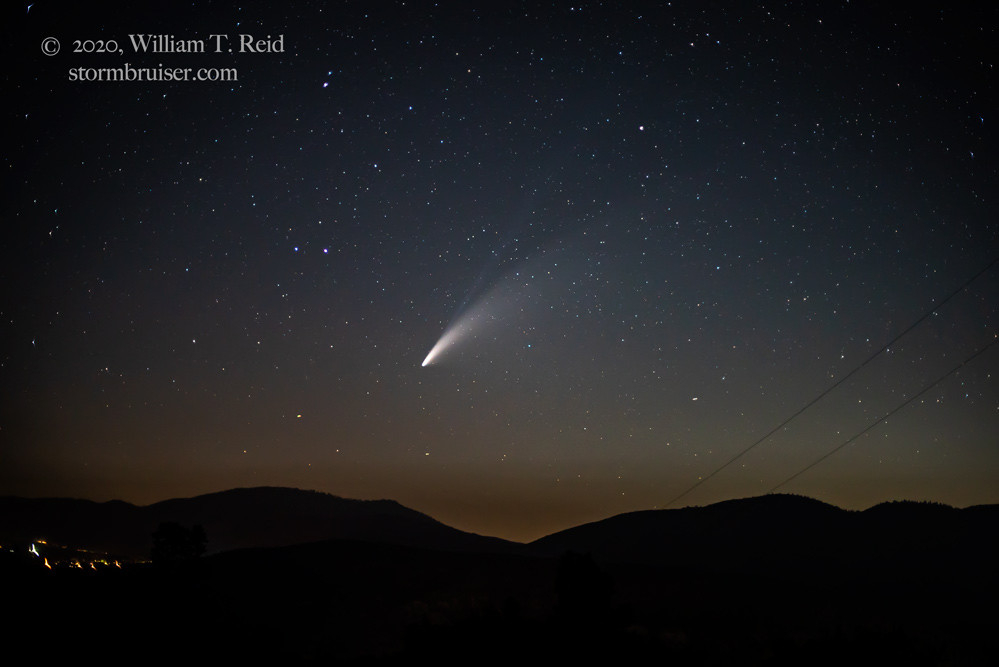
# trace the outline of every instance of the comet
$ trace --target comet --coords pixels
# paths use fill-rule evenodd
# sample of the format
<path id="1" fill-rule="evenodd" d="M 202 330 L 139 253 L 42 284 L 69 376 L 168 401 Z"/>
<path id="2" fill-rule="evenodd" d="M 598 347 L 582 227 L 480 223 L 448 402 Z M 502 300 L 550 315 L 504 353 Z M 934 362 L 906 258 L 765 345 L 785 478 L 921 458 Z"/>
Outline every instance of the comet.
<path id="1" fill-rule="evenodd" d="M 499 319 L 499 311 L 503 309 L 497 302 L 499 289 L 495 288 L 451 322 L 431 349 L 422 363 L 422 367 L 430 366 L 439 360 L 445 352 L 455 347 L 464 341 L 474 337 L 487 322 Z"/>
<path id="2" fill-rule="evenodd" d="M 556 294 L 559 287 L 566 288 L 569 279 L 561 277 L 560 265 L 561 251 L 541 252 L 538 257 L 523 261 L 500 278 L 490 289 L 473 300 L 470 306 L 460 310 L 444 330 L 423 361 L 420 367 L 427 367 L 440 362 L 443 356 L 468 340 L 475 340 L 480 333 L 503 320 L 514 320 L 530 316 L 528 312 L 537 310 L 531 305 L 550 301 Z M 542 288 L 545 294 L 542 299 Z"/>
<path id="3" fill-rule="evenodd" d="M 420 366 L 426 367 L 433 363 L 445 350 L 455 344 L 461 338 L 467 334 L 467 327 L 455 326 L 448 328 L 432 348 Z"/>

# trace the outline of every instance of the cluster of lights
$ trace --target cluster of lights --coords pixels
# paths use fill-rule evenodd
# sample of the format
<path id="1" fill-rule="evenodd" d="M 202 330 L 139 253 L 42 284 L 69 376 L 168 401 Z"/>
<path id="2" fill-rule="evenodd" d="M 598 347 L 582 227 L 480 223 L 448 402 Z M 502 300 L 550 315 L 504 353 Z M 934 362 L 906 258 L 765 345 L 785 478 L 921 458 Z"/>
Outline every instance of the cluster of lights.
<path id="1" fill-rule="evenodd" d="M 94 571 L 98 571 L 98 566 L 105 567 L 114 567 L 118 569 L 122 569 L 120 562 L 116 559 L 111 559 L 100 557 L 89 560 L 82 560 L 78 558 L 74 558 L 64 561 L 55 561 L 56 566 L 64 566 L 70 569 L 84 570 L 89 569 Z M 37 540 L 30 544 L 28 549 L 28 553 L 42 560 L 45 567 L 50 570 L 54 569 L 47 556 L 40 553 L 37 545 L 47 545 L 47 541 Z M 78 549 L 74 551 L 85 553 L 93 553 L 82 549 Z"/>

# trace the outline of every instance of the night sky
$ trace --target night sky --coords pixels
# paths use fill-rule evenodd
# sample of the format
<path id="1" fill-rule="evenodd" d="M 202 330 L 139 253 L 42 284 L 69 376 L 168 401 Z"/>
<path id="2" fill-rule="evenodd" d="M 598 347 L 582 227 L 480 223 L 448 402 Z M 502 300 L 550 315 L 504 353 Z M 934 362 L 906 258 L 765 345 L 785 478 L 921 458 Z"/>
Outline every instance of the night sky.
<path id="1" fill-rule="evenodd" d="M 996 3 L 760 2 L 570 3 L 452 3 L 164 3 L 143 7 L 37 1 L 4 8 L 4 188 L 0 252 L 0 494 L 121 499 L 140 504 L 243 486 L 291 486 L 358 498 L 391 498 L 464 530 L 523 540 L 622 512 L 764 494 L 858 433 L 992 342 L 999 331 L 999 264 L 933 309 L 999 256 L 999 82 Z M 999 502 L 999 349 L 996 344 L 868 432 L 779 489 L 858 509 L 891 499 L 935 500 L 960 506 Z M 237 81 L 77 81 L 70 70 L 125 67 L 236 68 Z M 775 428 L 932 310 L 925 320 L 808 410 L 672 505 L 671 501 Z M 205 41 L 206 53 L 136 53 L 129 34 Z M 113 40 L 124 53 L 73 53 L 74 40 Z M 284 52 L 239 52 L 239 34 L 265 39 Z M 210 34 L 228 34 L 231 52 L 215 53 Z M 62 44 L 51 58 L 39 46 L 50 35 Z"/>

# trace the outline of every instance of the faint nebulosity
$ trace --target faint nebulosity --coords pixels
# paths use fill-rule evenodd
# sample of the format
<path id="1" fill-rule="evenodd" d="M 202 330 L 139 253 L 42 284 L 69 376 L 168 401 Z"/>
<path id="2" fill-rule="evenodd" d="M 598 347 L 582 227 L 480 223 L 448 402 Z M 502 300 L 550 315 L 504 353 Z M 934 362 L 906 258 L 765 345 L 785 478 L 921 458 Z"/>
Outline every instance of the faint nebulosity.
<path id="1" fill-rule="evenodd" d="M 489 3 L 305 3 L 286 6 L 255 2 L 154 8 L 44 3 L 6 10 L 4 238 L 0 260 L 0 494 L 72 496 L 143 503 L 240 486 L 285 485 L 362 498 L 391 498 L 465 530 L 522 540 L 628 510 L 663 507 L 847 374 L 999 256 L 996 30 L 999 10 L 990 3 L 920 6 L 910 3 Z M 854 509 L 901 497 L 964 505 L 999 502 L 999 351 L 992 347 L 908 406 L 782 489 Z M 999 267 L 993 267 L 812 408 L 685 497 L 683 505 L 765 493 L 873 422 L 993 341 L 999 329 Z M 135 53 L 129 35 L 154 34 L 189 40 L 245 34 L 282 41 L 283 51 L 248 53 Z M 70 67 L 124 67 L 234 67 L 236 82 L 71 81 Z M 115 40 L 125 53 L 73 53 L 73 40 Z M 61 53 L 47 57 L 38 46 L 49 35 L 61 41 Z M 457 340 L 431 359 L 427 355 L 449 330 Z"/>

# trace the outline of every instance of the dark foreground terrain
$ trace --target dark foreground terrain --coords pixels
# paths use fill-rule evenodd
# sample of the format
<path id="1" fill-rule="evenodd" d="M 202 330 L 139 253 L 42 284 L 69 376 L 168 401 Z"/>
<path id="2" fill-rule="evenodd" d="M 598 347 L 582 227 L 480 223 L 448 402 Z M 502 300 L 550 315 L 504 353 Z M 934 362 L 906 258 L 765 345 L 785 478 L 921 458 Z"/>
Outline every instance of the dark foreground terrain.
<path id="1" fill-rule="evenodd" d="M 5 606 L 15 619 L 3 629 L 7 656 L 26 650 L 43 661 L 96 658 L 103 664 L 278 661 L 282 664 L 400 664 L 424 656 L 439 664 L 503 664 L 528 661 L 678 665 L 825 664 L 986 665 L 999 655 L 996 506 L 957 509 L 931 504 L 896 503 L 851 513 L 803 497 L 769 496 L 698 508 L 629 514 L 575 528 L 511 550 L 508 543 L 485 543 L 483 550 L 408 545 L 340 539 L 293 546 L 241 549 L 168 564 L 137 563 L 87 570 L 44 567 L 36 556 L 5 552 L 0 567 Z"/>

